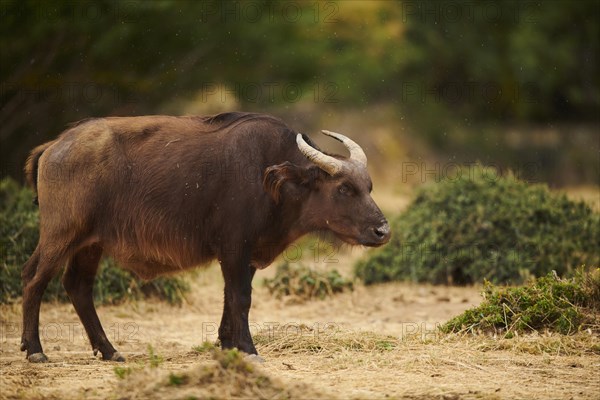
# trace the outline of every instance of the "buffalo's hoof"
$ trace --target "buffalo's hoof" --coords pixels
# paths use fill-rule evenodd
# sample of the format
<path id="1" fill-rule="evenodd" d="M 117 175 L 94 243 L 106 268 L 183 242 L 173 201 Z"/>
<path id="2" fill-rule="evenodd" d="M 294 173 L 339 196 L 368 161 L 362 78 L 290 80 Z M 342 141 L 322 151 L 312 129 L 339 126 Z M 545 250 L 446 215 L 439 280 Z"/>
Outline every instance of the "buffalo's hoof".
<path id="1" fill-rule="evenodd" d="M 110 361 L 120 362 L 124 362 L 126 361 L 124 357 L 117 351 L 111 356 Z"/>
<path id="2" fill-rule="evenodd" d="M 125 362 L 126 361 L 124 357 L 117 351 L 115 351 L 110 357 L 102 353 L 102 360 L 109 361 Z M 95 357 L 99 351 L 98 349 L 93 349 L 93 353 Z"/>
<path id="3" fill-rule="evenodd" d="M 27 349 L 27 345 L 25 341 L 22 341 L 20 345 L 20 351 L 25 351 Z"/>
<path id="4" fill-rule="evenodd" d="M 32 363 L 45 363 L 49 361 L 46 355 L 42 353 L 34 353 L 28 356 L 27 357 L 28 361 Z"/>
<path id="5" fill-rule="evenodd" d="M 246 355 L 244 358 L 245 361 L 250 362 L 261 364 L 265 362 L 265 359 L 257 354 L 248 354 L 250 355 Z"/>

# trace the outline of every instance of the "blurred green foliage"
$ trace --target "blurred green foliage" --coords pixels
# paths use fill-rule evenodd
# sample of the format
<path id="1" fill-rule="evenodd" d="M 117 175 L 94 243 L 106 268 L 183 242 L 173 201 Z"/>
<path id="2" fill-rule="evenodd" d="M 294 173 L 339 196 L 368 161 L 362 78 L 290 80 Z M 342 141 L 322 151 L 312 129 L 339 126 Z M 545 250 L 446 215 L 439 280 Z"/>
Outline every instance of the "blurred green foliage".
<path id="1" fill-rule="evenodd" d="M 21 270 L 24 263 L 33 252 L 37 244 L 39 235 L 38 220 L 38 212 L 33 203 L 33 193 L 29 190 L 22 189 L 15 181 L 9 178 L 0 180 L 0 301 L 5 302 L 21 296 Z M 59 283 L 53 279 L 48 288 L 48 293 L 57 291 Z M 66 293 L 62 296 L 66 299 Z M 64 293 L 64 289 L 59 292 Z"/>
<path id="2" fill-rule="evenodd" d="M 33 194 L 29 189 L 23 188 L 10 178 L 3 178 L 0 182 L 0 302 L 4 303 L 17 300 L 21 296 L 22 290 L 21 272 L 22 267 L 34 250 L 37 244 L 39 236 L 39 221 L 37 208 L 33 203 Z M 189 283 L 180 277 L 162 277 L 146 282 L 134 277 L 128 272 L 118 267 L 113 259 L 105 258 L 101 262 L 94 286 L 94 299 L 96 303 L 105 304 L 112 304 L 121 302 L 127 299 L 135 299 L 143 297 L 153 297 L 161 299 L 173 304 L 180 304 L 189 288 Z M 69 301 L 58 275 L 49 284 L 44 295 L 44 301 Z"/>
<path id="3" fill-rule="evenodd" d="M 399 48 L 403 55 L 400 75 L 403 81 L 414 80 L 424 86 L 424 90 L 437 92 L 441 98 L 440 104 L 450 99 L 452 108 L 442 107 L 445 111 L 476 119 L 504 118 L 546 121 L 580 118 L 591 120 L 600 103 L 600 63 L 592 57 L 600 48 L 599 3 L 592 1 L 578 1 L 522 2 L 518 1 L 474 2 L 466 0 L 439 1 L 428 0 L 416 2 L 404 2 L 404 15 L 406 19 L 406 30 Z"/>
<path id="4" fill-rule="evenodd" d="M 440 284 L 469 284 L 488 280 L 494 283 L 522 283 L 529 275 L 542 276 L 553 270 L 562 275 L 569 275 L 580 265 L 600 265 L 600 214 L 593 212 L 586 203 L 569 201 L 564 195 L 551 194 L 545 185 L 531 185 L 518 180 L 512 175 L 501 175 L 491 167 L 470 166 L 455 177 L 422 188 L 410 206 L 392 222 L 392 242 L 356 265 L 355 272 L 366 284 L 396 280 L 407 280 Z"/>
<path id="5" fill-rule="evenodd" d="M 478 306 L 470 309 L 450 320 L 441 327 L 442 332 L 469 332 L 503 333 L 507 338 L 524 332 L 548 330 L 566 334 L 572 334 L 589 328 L 597 331 L 600 327 L 600 269 L 596 268 L 588 271 L 581 267 L 571 279 L 561 279 L 552 272 L 521 287 L 498 287 L 486 281 L 483 294 L 485 300 Z"/>
<path id="6" fill-rule="evenodd" d="M 1 2 L 0 47 L 2 51 L 0 109 L 3 173 L 18 175 L 28 150 L 60 132 L 67 122 L 94 116 L 160 113 L 169 110 L 184 112 L 179 105 L 199 99 L 206 105 L 206 95 L 218 90 L 217 99 L 236 97 L 241 109 L 263 109 L 279 105 L 294 105 L 298 100 L 343 108 L 390 102 L 433 143 L 440 143 L 449 127 L 480 121 L 585 121 L 597 121 L 600 93 L 598 2 L 561 0 L 542 2 L 449 0 L 443 1 L 242 1 L 114 1 L 67 1 L 11 0 Z"/>

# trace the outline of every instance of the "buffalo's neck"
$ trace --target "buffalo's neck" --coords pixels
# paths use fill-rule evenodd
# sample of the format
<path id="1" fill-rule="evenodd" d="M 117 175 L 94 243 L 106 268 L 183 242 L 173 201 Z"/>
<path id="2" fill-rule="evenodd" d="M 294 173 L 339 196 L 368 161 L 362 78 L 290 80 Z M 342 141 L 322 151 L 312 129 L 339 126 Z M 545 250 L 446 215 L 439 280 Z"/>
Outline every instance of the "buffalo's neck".
<path id="1" fill-rule="evenodd" d="M 262 235 L 258 238 L 253 255 L 253 264 L 259 269 L 264 268 L 271 264 L 278 256 L 284 253 L 284 258 L 289 256 L 288 252 L 294 251 L 294 255 L 298 250 L 290 248 L 296 240 L 309 233 L 318 230 L 301 218 L 300 206 L 290 203 L 275 207 L 271 215 L 270 222 Z"/>

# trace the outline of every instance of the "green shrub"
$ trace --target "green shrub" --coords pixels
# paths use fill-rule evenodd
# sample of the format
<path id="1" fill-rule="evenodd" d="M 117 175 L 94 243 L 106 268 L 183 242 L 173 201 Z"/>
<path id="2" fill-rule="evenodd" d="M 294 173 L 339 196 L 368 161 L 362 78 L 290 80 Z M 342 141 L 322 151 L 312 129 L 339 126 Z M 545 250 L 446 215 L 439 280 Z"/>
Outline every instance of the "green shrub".
<path id="1" fill-rule="evenodd" d="M 0 185 L 0 301 L 5 302 L 21 295 L 21 267 L 33 252 L 37 244 L 38 238 L 38 212 L 33 203 L 33 193 L 29 190 L 23 189 L 14 181 L 10 179 L 2 179 Z M 48 291 L 52 291 L 53 287 L 49 286 Z"/>
<path id="2" fill-rule="evenodd" d="M 286 262 L 277 267 L 275 278 L 263 280 L 268 290 L 278 298 L 291 295 L 305 299 L 319 298 L 322 299 L 335 293 L 342 292 L 347 289 L 353 291 L 353 283 L 341 276 L 337 270 L 331 270 L 324 272 L 314 270 L 304 265 L 293 266 Z"/>
<path id="3" fill-rule="evenodd" d="M 119 267 L 117 263 L 111 258 L 105 258 L 101 262 L 99 271 L 95 282 L 94 293 L 94 298 L 97 303 L 106 304 L 116 304 L 128 299 L 155 298 L 168 302 L 169 304 L 180 305 L 186 294 L 190 289 L 189 283 L 182 276 L 175 276 L 159 277 L 149 281 L 144 281 L 133 276 L 127 271 Z"/>
<path id="4" fill-rule="evenodd" d="M 195 352 L 200 354 L 214 351 L 216 348 L 215 344 L 211 342 L 206 341 L 199 345 L 193 346 L 192 349 Z"/>
<path id="5" fill-rule="evenodd" d="M 578 265 L 600 265 L 600 215 L 594 212 L 585 203 L 569 201 L 564 195 L 551 194 L 545 185 L 533 185 L 520 181 L 511 175 L 499 176 L 493 169 L 475 166 L 459 177 L 422 188 L 408 209 L 392 222 L 393 237 L 391 243 L 355 266 L 355 274 L 367 284 L 396 280 L 407 280 L 440 284 L 466 284 L 488 280 L 494 283 L 523 283 L 529 275 L 542 276 L 553 270 L 562 275 L 571 274 Z"/>
<path id="6" fill-rule="evenodd" d="M 4 303 L 13 301 L 19 298 L 22 292 L 21 270 L 23 265 L 33 252 L 37 244 L 39 236 L 39 227 L 38 208 L 33 203 L 33 194 L 30 190 L 21 187 L 13 180 L 7 178 L 0 181 L 0 302 Z M 101 261 L 94 289 L 94 298 L 97 303 L 106 304 L 117 303 L 126 299 L 134 299 L 142 297 L 154 297 L 165 300 L 172 304 L 180 304 L 184 295 L 189 289 L 189 285 L 182 277 L 161 277 L 149 282 L 145 282 L 134 277 L 128 272 L 118 267 L 114 260 L 106 258 Z M 61 283 L 60 274 L 49 283 L 43 299 L 49 301 L 70 301 Z"/>
<path id="7" fill-rule="evenodd" d="M 444 324 L 440 329 L 444 332 L 501 332 L 510 337 L 515 333 L 531 331 L 548 330 L 566 334 L 571 334 L 589 328 L 598 331 L 600 327 L 600 268 L 589 272 L 580 269 L 572 279 L 560 279 L 553 272 L 522 287 L 498 287 L 486 281 L 483 294 L 484 300 L 479 306 L 468 310 Z"/>

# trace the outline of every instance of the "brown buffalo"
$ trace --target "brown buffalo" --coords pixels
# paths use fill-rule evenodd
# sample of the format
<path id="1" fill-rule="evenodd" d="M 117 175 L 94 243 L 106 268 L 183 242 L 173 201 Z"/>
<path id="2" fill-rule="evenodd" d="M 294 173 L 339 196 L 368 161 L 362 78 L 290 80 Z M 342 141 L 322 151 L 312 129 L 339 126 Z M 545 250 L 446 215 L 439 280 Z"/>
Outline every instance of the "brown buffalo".
<path id="1" fill-rule="evenodd" d="M 390 239 L 389 225 L 370 195 L 372 184 L 366 167 L 367 159 L 361 148 L 346 136 L 326 131 L 322 132 L 342 142 L 350 152 L 349 158 L 322 153 L 306 136 L 295 132 L 278 119 L 267 115 L 244 113 L 225 113 L 208 117 L 183 117 L 155 116 L 93 119 L 77 123 L 53 141 L 34 148 L 26 164 L 27 179 L 37 192 L 40 215 L 40 240 L 34 252 L 23 268 L 23 331 L 21 347 L 31 362 L 46 362 L 38 333 L 40 302 L 48 282 L 66 263 L 63 284 L 86 331 L 95 354 L 100 351 L 104 360 L 124 361 L 104 333 L 92 300 L 92 289 L 101 255 L 110 255 L 123 267 L 146 279 L 219 260 L 225 281 L 224 309 L 218 337 L 224 348 L 236 347 L 249 354 L 257 354 L 247 325 L 251 301 L 251 282 L 256 269 L 265 268 L 293 241 L 310 232 L 326 230 L 351 245 L 380 246 Z"/>

